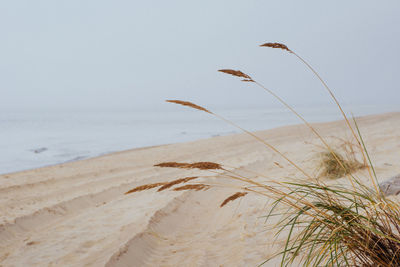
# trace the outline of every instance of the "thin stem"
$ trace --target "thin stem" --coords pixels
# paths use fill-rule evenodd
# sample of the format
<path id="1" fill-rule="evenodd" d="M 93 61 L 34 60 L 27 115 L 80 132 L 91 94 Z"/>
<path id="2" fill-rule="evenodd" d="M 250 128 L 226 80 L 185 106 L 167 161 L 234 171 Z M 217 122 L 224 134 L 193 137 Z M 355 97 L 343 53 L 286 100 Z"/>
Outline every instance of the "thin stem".
<path id="1" fill-rule="evenodd" d="M 334 95 L 332 91 L 328 86 L 326 83 L 312 66 L 305 60 L 296 53 L 293 51 L 290 52 L 293 54 L 311 70 L 317 77 L 321 82 L 328 92 L 340 110 L 341 113 L 344 118 L 346 123 L 348 127 L 351 131 L 359 146 L 363 156 L 363 160 L 367 160 L 367 157 L 363 148 L 361 145 L 359 140 L 353 128 L 350 123 L 350 122 L 337 99 Z M 379 191 L 375 182 L 373 178 L 373 175 L 371 169 L 369 165 L 367 165 L 367 168 L 376 192 L 379 193 Z"/>
<path id="2" fill-rule="evenodd" d="M 360 142 L 359 141 L 356 134 L 355 134 L 354 130 L 349 121 L 345 113 L 336 97 L 335 97 L 333 93 L 326 83 L 310 64 L 301 57 L 296 53 L 292 51 L 292 55 L 293 54 L 307 66 L 317 77 L 321 82 L 328 92 L 336 104 L 339 108 L 345 120 L 347 125 L 350 129 L 351 130 L 353 135 L 358 142 Z"/>
<path id="3" fill-rule="evenodd" d="M 269 148 L 278 154 L 282 157 L 303 174 L 307 177 L 311 179 L 312 179 L 312 176 L 307 173 L 301 168 L 286 156 L 272 145 L 267 142 L 254 134 L 251 132 L 241 127 L 229 120 L 217 114 L 213 113 L 211 113 L 215 116 L 224 121 L 241 130 L 247 134 L 251 136 Z"/>
<path id="4" fill-rule="evenodd" d="M 302 121 L 321 141 L 327 148 L 332 155 L 333 155 L 335 159 L 344 170 L 347 170 L 342 162 L 338 157 L 331 147 L 324 139 L 306 119 L 302 116 L 291 106 L 285 101 L 271 90 L 266 87 L 260 83 L 253 79 L 252 79 L 256 85 L 257 85 L 266 91 L 274 97 L 286 107 Z M 354 187 L 354 183 L 353 183 L 352 179 L 349 179 L 353 187 Z"/>

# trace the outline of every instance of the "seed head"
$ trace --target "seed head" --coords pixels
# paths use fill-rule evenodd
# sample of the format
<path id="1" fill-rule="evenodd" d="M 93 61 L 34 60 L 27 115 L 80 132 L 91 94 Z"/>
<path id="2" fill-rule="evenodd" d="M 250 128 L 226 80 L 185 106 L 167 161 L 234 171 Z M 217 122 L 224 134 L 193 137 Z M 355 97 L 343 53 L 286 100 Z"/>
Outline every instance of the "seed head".
<path id="1" fill-rule="evenodd" d="M 260 45 L 260 47 L 264 47 L 277 48 L 288 51 L 288 52 L 293 53 L 286 45 L 279 43 L 267 43 Z"/>

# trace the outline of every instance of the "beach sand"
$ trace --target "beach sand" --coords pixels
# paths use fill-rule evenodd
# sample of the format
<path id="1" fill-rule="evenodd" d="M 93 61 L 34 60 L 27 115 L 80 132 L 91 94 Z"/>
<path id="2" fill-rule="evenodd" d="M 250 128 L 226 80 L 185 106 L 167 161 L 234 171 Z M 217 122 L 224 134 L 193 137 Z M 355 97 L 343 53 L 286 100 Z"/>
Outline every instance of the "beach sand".
<path id="1" fill-rule="evenodd" d="M 300 173 L 281 157 L 245 133 L 190 142 L 139 149 L 115 153 L 96 158 L 10 174 L 0 175 L 0 266 L 256 266 L 272 255 L 280 242 L 275 243 L 270 223 L 265 223 L 263 216 L 272 202 L 263 197 L 249 194 L 243 198 L 229 203 L 223 208 L 219 207 L 223 200 L 236 191 L 237 184 L 219 174 L 205 171 L 162 168 L 152 167 L 158 163 L 168 161 L 186 162 L 209 161 L 220 163 L 229 168 L 259 181 L 270 179 L 280 180 L 301 177 Z M 358 122 L 379 178 L 383 180 L 400 172 L 400 112 L 359 118 Z M 255 133 L 274 145 L 288 157 L 310 173 L 317 174 L 317 154 L 320 150 L 320 141 L 303 125 L 294 125 Z M 206 191 L 165 191 L 159 192 L 155 189 L 124 195 L 126 191 L 144 184 L 169 181 L 188 176 L 203 176 L 198 181 L 217 185 Z M 338 137 L 351 141 L 351 136 L 343 121 L 313 124 L 330 143 L 339 144 Z M 265 266 L 275 266 L 278 261 L 272 261 Z M 344 183 L 345 177 L 332 182 Z M 268 178 L 261 177 L 256 173 L 261 173 Z M 365 175 L 364 169 L 358 175 Z"/>

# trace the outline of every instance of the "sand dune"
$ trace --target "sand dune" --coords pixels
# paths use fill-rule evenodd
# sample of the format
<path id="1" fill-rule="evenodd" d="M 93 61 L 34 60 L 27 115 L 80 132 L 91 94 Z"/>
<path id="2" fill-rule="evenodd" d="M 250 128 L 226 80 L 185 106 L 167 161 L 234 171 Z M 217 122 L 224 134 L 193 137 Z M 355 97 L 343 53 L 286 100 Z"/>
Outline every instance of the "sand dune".
<path id="1" fill-rule="evenodd" d="M 202 192 L 185 192 L 165 191 L 157 193 L 156 189 L 124 195 L 129 189 L 144 184 L 167 181 L 188 176 L 201 175 L 200 181 L 217 184 L 237 185 L 218 174 L 195 170 L 181 170 L 156 168 L 152 165 L 164 161 L 211 161 L 220 163 L 256 179 L 263 180 L 255 172 L 262 173 L 271 178 L 297 177 L 301 175 L 280 157 L 247 135 L 240 134 L 191 142 L 125 151 L 91 159 L 0 176 L 0 266 L 255 266 L 271 255 L 278 244 L 273 244 L 272 232 L 267 230 L 268 226 L 261 217 L 268 207 L 267 199 L 250 195 L 219 209 L 220 203 L 236 189 L 219 187 Z M 400 172 L 399 154 L 400 146 L 400 113 L 385 114 L 360 118 L 359 123 L 377 171 L 381 181 Z M 275 145 L 290 158 L 310 172 L 315 171 L 316 164 L 314 155 L 318 149 L 318 141 L 304 125 L 295 125 L 256 133 Z M 347 138 L 351 137 L 342 121 L 314 125 L 332 142 L 339 142 L 333 136 Z M 269 263 L 272 267 L 276 262 Z"/>

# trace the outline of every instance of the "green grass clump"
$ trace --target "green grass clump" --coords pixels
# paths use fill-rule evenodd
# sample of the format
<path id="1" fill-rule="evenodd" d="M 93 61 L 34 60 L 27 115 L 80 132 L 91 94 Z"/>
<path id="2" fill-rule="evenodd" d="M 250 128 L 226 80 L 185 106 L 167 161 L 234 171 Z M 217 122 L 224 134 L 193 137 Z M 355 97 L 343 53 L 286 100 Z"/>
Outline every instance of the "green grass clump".
<path id="1" fill-rule="evenodd" d="M 286 241 L 284 248 L 278 255 L 282 256 L 281 266 L 290 266 L 301 254 L 301 262 L 306 266 L 400 266 L 400 216 L 398 204 L 381 197 L 368 187 L 358 183 L 356 189 L 342 186 L 327 186 L 323 184 L 314 182 L 306 183 L 287 183 L 291 188 L 288 193 L 280 194 L 274 205 L 283 204 L 290 207 L 281 214 L 283 219 L 277 225 L 279 235 L 285 234 Z M 272 210 L 268 218 L 273 214 Z"/>

